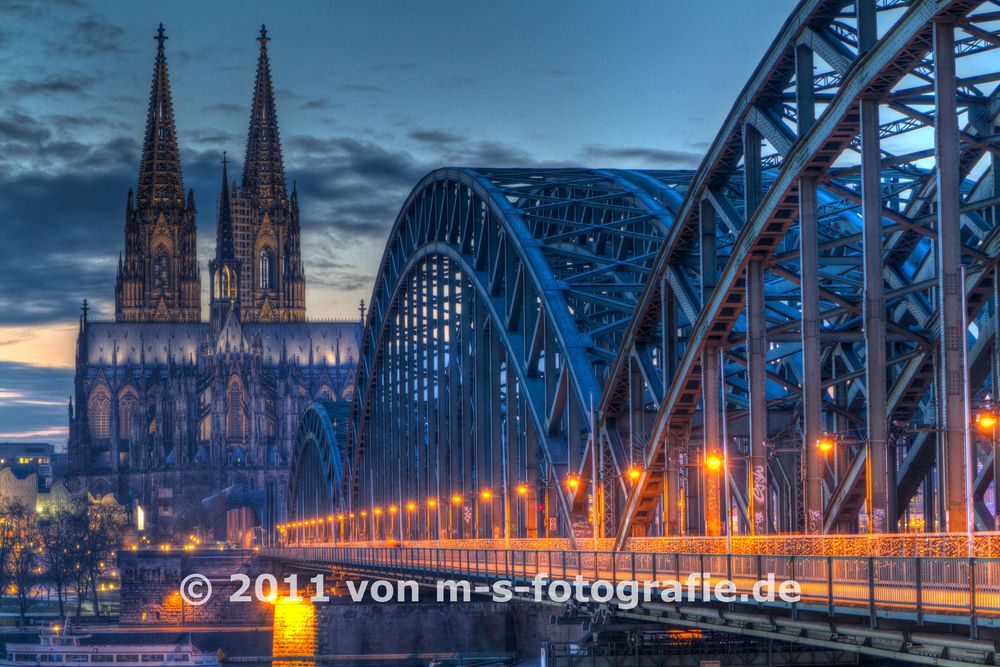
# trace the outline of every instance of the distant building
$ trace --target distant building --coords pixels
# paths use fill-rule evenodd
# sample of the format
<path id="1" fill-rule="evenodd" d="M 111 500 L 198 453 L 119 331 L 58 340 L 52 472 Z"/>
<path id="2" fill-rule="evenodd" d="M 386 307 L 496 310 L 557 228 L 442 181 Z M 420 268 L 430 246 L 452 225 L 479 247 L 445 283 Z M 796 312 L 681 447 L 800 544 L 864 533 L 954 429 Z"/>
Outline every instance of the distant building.
<path id="1" fill-rule="evenodd" d="M 197 259 L 196 209 L 192 192 L 184 192 L 161 25 L 137 191 L 128 193 L 125 217 L 125 251 L 118 264 L 115 321 L 92 321 L 85 303 L 78 333 L 74 399 L 70 405 L 69 465 L 72 478 L 95 496 L 112 493 L 136 514 L 140 507 L 147 529 L 185 532 L 196 526 L 218 526 L 216 539 L 226 539 L 225 518 L 206 516 L 213 504 L 201 502 L 227 489 L 228 496 L 252 498 L 253 522 L 268 526 L 284 519 L 289 458 L 300 413 L 314 400 L 350 401 L 353 389 L 361 328 L 359 322 L 306 322 L 304 269 L 301 258 L 298 195 L 287 192 L 267 50 L 267 32 L 261 28 L 259 55 L 241 185 L 229 181 L 227 164 L 223 161 L 214 258 L 209 264 L 210 290 L 209 322 L 201 321 L 201 273 Z"/>
<path id="2" fill-rule="evenodd" d="M 7 502 L 15 497 L 34 507 L 34 495 L 28 498 L 27 489 L 32 483 L 35 487 L 34 494 L 47 492 L 52 488 L 54 481 L 63 478 L 67 472 L 67 453 L 55 452 L 55 446 L 48 443 L 24 443 L 0 442 L 0 502 Z"/>

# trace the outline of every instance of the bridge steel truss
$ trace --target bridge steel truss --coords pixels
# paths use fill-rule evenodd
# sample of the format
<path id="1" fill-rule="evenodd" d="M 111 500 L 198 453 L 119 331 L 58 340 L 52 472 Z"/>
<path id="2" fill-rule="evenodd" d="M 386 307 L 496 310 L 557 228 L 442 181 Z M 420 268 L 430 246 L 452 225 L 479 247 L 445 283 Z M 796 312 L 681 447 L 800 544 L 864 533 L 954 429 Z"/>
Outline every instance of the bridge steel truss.
<path id="1" fill-rule="evenodd" d="M 377 538 L 539 536 L 572 534 L 572 522 L 587 514 L 584 493 L 573 494 L 564 482 L 582 466 L 603 385 L 658 250 L 669 229 L 692 172 L 645 172 L 572 169 L 443 169 L 430 173 L 415 187 L 398 216 L 381 264 L 367 319 L 347 443 L 344 494 L 350 512 Z"/>
<path id="2" fill-rule="evenodd" d="M 598 530 L 623 542 L 635 535 L 721 534 L 728 525 L 738 533 L 892 531 L 907 527 L 965 532 L 969 519 L 993 529 L 995 519 L 983 497 L 994 477 L 992 442 L 969 425 L 977 406 L 997 394 L 997 258 L 1000 253 L 1000 148 L 998 144 L 1000 13 L 996 2 L 929 0 L 804 0 L 790 17 L 743 90 L 690 184 L 641 294 L 610 371 L 598 410 L 599 460 L 639 457 L 643 465 L 635 480 L 605 474 L 599 480 Z"/>

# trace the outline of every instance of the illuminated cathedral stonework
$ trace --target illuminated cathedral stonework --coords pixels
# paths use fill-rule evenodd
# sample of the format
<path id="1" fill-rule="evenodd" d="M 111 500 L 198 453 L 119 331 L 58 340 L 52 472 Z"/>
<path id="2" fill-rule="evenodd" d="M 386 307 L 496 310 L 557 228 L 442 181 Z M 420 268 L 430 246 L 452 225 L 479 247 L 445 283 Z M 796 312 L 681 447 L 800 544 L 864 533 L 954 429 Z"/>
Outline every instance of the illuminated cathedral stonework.
<path id="1" fill-rule="evenodd" d="M 259 57 L 241 184 L 230 182 L 225 161 L 218 207 L 215 258 L 209 263 L 209 322 L 201 320 L 201 280 L 197 257 L 196 210 L 193 193 L 184 191 L 161 25 L 137 192 L 129 191 L 125 217 L 125 252 L 119 261 L 114 322 L 89 319 L 85 301 L 78 334 L 74 399 L 70 405 L 70 475 L 96 496 L 111 492 L 132 509 L 142 508 L 147 525 L 164 533 L 209 525 L 218 536 L 225 533 L 225 511 L 251 509 L 257 524 L 271 526 L 285 515 L 288 464 L 300 414 L 317 398 L 349 403 L 354 384 L 360 329 L 358 322 L 306 322 L 305 282 L 300 250 L 300 228 L 297 192 L 287 192 L 268 57 L 266 29 L 261 28 Z"/>

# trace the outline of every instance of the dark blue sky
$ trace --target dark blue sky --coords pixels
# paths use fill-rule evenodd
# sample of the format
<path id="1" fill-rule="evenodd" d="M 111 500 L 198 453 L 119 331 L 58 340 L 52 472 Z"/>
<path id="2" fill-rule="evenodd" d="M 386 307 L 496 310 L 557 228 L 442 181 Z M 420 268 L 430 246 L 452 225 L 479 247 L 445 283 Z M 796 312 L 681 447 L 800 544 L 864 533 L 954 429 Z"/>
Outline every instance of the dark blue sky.
<path id="1" fill-rule="evenodd" d="M 354 316 L 358 299 L 368 297 L 388 230 L 404 197 L 424 172 L 440 166 L 583 165 L 601 167 L 695 167 L 747 78 L 795 4 L 792 0 L 528 1 L 176 2 L 172 3 L 0 0 L 0 216 L 4 236 L 0 259 L 0 440 L 27 437 L 64 442 L 76 318 L 81 299 L 88 298 L 98 316 L 112 316 L 115 266 L 122 243 L 126 191 L 135 184 L 155 47 L 154 30 L 163 21 L 185 185 L 195 190 L 203 262 L 211 253 L 222 150 L 240 162 L 244 150 L 260 23 L 266 23 L 288 177 L 299 183 L 309 317 Z"/>

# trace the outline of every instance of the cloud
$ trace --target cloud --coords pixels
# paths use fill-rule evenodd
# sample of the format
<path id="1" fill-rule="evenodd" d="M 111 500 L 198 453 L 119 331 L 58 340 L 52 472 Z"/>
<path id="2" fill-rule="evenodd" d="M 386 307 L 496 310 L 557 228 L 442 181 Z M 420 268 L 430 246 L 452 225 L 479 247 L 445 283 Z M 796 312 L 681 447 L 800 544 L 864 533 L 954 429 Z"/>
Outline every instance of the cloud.
<path id="1" fill-rule="evenodd" d="M 13 111 L 0 118 L 0 141 L 8 140 L 20 143 L 37 145 L 51 137 L 51 131 L 43 124 L 29 115 L 17 111 Z"/>
<path id="2" fill-rule="evenodd" d="M 20 363 L 0 362 L 0 408 L 0 440 L 15 440 L 47 441 L 63 445 L 67 435 L 68 414 L 67 410 L 68 400 L 73 389 L 71 369 L 60 369 Z"/>
<path id="3" fill-rule="evenodd" d="M 208 144 L 217 147 L 218 151 L 224 150 L 227 145 L 238 146 L 242 143 L 239 136 L 231 132 L 213 128 L 199 128 L 185 132 L 184 136 L 185 140 L 196 143 L 203 144 Z"/>
<path id="4" fill-rule="evenodd" d="M 75 22 L 70 30 L 56 42 L 48 44 L 48 51 L 61 56 L 68 53 L 79 56 L 86 56 L 124 52 L 121 41 L 124 32 L 122 28 L 109 22 L 106 18 L 98 16 L 91 16 Z"/>
<path id="5" fill-rule="evenodd" d="M 221 112 L 229 114 L 238 113 L 249 113 L 249 106 L 243 106 L 232 103 L 219 103 L 203 107 L 203 111 L 208 112 Z"/>
<path id="6" fill-rule="evenodd" d="M 463 137 L 457 135 L 446 131 L 436 130 L 413 130 L 408 135 L 410 138 L 423 143 L 438 145 L 448 145 L 463 141 Z"/>
<path id="7" fill-rule="evenodd" d="M 342 108 L 345 105 L 331 103 L 327 98 L 318 98 L 316 99 L 309 100 L 300 105 L 300 109 L 307 110 L 325 110 L 338 108 Z"/>
<path id="8" fill-rule="evenodd" d="M 587 161 L 612 161 L 616 163 L 625 163 L 621 166 L 633 166 L 663 168 L 692 168 L 697 167 L 703 157 L 702 153 L 680 150 L 673 150 L 638 147 L 614 147 L 603 145 L 592 145 L 584 147 L 583 154 Z"/>
<path id="9" fill-rule="evenodd" d="M 78 73 L 72 73 L 60 76 L 50 76 L 40 80 L 30 80 L 21 78 L 12 80 L 8 84 L 8 89 L 17 96 L 31 96 L 35 95 L 46 96 L 61 94 L 83 95 L 86 91 L 87 87 L 94 79 L 90 76 Z"/>
<path id="10" fill-rule="evenodd" d="M 321 138 L 308 135 L 295 135 L 286 142 L 286 162 L 295 165 L 289 172 L 289 177 L 297 181 L 302 208 L 303 225 L 328 235 L 325 241 L 313 242 L 343 245 L 360 238 L 383 238 L 393 223 L 397 211 L 410 189 L 429 168 L 404 151 L 393 150 L 376 143 L 343 136 Z"/>

